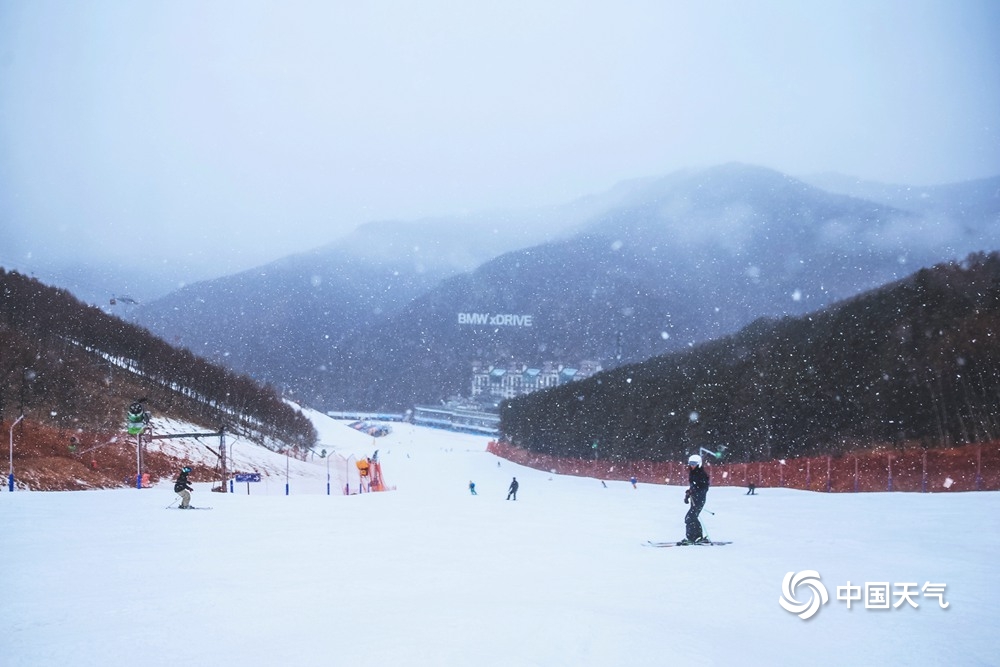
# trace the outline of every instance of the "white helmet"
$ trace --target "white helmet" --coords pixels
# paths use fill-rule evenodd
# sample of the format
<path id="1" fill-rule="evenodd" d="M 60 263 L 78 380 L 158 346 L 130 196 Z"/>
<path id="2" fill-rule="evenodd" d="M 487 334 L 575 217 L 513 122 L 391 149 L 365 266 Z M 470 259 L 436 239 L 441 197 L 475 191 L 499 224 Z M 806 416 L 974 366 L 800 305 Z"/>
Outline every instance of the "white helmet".
<path id="1" fill-rule="evenodd" d="M 695 465 L 699 467 L 702 465 L 702 458 L 699 454 L 694 454 L 689 457 L 688 462 L 689 465 Z"/>

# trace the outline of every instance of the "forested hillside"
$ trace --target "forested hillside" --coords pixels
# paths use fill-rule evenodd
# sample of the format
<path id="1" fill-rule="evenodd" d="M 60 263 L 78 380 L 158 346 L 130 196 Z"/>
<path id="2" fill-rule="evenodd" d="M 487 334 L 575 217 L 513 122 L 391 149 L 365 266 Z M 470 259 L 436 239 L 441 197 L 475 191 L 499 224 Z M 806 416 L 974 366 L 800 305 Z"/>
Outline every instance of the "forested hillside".
<path id="1" fill-rule="evenodd" d="M 222 427 L 255 440 L 273 440 L 290 445 L 311 446 L 317 436 L 310 420 L 284 402 L 274 389 L 205 361 L 186 350 L 174 348 L 142 328 L 103 313 L 99 308 L 85 305 L 64 290 L 49 287 L 32 278 L 0 269 L 0 422 L 9 423 L 22 414 L 32 421 L 61 429 L 122 430 L 127 405 L 138 398 L 146 398 L 148 408 L 156 414 L 186 420 L 212 428 Z"/>
<path id="2" fill-rule="evenodd" d="M 606 372 L 586 380 L 505 402 L 501 412 L 504 437 L 519 447 L 553 455 L 614 460 L 670 460 L 704 447 L 714 450 L 724 446 L 729 461 L 750 461 L 908 444 L 932 447 L 997 440 L 1000 427 L 1000 253 L 970 255 L 962 264 L 939 264 L 902 280 L 804 317 L 757 321 L 739 333 L 677 353 Z"/>

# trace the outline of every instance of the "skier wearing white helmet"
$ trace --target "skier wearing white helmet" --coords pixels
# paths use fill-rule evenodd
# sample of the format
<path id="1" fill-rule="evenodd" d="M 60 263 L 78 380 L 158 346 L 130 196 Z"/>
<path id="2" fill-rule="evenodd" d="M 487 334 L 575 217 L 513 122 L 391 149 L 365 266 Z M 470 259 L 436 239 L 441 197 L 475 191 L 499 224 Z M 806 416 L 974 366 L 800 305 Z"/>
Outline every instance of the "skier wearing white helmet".
<path id="1" fill-rule="evenodd" d="M 708 475 L 702 465 L 703 461 L 700 455 L 694 454 L 688 458 L 689 482 L 689 487 L 686 491 L 684 500 L 685 504 L 690 503 L 690 507 L 685 516 L 686 537 L 683 543 L 696 543 L 708 540 L 703 533 L 703 528 L 699 516 L 705 504 L 710 483 Z"/>

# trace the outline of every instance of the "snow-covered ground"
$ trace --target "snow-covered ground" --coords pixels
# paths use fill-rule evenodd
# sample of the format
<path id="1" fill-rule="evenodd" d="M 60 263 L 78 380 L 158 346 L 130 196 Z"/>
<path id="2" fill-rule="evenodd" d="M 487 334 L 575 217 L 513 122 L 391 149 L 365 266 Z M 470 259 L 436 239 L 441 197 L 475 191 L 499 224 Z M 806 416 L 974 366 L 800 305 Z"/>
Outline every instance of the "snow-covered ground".
<path id="1" fill-rule="evenodd" d="M 224 664 L 246 666 L 351 665 L 493 665 L 844 664 L 993 665 L 1000 663 L 1000 644 L 995 625 L 1000 616 L 1000 493 L 832 495 L 762 488 L 755 497 L 736 487 L 712 489 L 704 518 L 710 536 L 734 541 L 729 546 L 656 549 L 641 546 L 647 540 L 682 537 L 683 489 L 559 476 L 523 468 L 486 454 L 486 439 L 401 425 L 378 441 L 315 414 L 323 445 L 341 455 L 370 456 L 376 446 L 391 493 L 327 496 L 325 461 L 298 463 L 287 497 L 280 474 L 285 459 L 245 443 L 233 447 L 241 468 L 258 463 L 278 472 L 250 490 L 238 484 L 234 494 L 210 493 L 208 484 L 198 484 L 192 503 L 213 506 L 213 511 L 165 510 L 176 498 L 168 485 L 142 490 L 0 493 L 0 664 L 8 667 Z M 818 572 L 786 594 L 802 604 L 828 589 L 828 602 L 806 621 L 779 605 L 785 573 Z M 517 502 L 504 500 L 513 475 L 521 482 Z M 879 591 L 889 591 L 889 609 L 875 609 Z M 855 599 L 849 607 L 843 598 L 849 584 Z M 468 481 L 476 481 L 478 496 L 469 494 Z"/>

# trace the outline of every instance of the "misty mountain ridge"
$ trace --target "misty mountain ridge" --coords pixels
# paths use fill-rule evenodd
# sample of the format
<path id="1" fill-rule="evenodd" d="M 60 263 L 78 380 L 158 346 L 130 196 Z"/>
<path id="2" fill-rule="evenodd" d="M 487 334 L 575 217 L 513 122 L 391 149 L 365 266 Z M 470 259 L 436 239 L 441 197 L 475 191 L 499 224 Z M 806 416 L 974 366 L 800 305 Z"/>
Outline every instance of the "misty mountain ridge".
<path id="1" fill-rule="evenodd" d="M 995 237 L 988 236 L 993 226 L 981 224 L 985 220 L 992 220 L 994 226 L 1000 217 L 1000 176 L 932 186 L 916 186 L 887 184 L 865 181 L 834 173 L 809 176 L 805 181 L 819 188 L 916 212 L 926 218 L 925 231 L 932 232 L 934 226 L 939 226 L 937 236 L 942 239 L 961 238 L 968 244 L 984 243 Z"/>
<path id="2" fill-rule="evenodd" d="M 372 328 L 420 294 L 449 277 L 470 271 L 491 259 L 512 250 L 530 247 L 564 233 L 601 211 L 628 198 L 641 181 L 622 184 L 605 193 L 584 197 L 566 204 L 519 211 L 493 211 L 404 222 L 387 220 L 368 222 L 336 242 L 228 276 L 187 285 L 163 297 L 119 315 L 142 323 L 168 340 L 264 380 L 287 385 L 291 378 L 310 374 L 322 349 Z"/>
<path id="3" fill-rule="evenodd" d="M 605 196 L 528 216 L 505 225 L 503 214 L 482 214 L 456 234 L 446 219 L 365 225 L 341 242 L 233 276 L 191 286 L 138 310 L 139 321 L 167 338 L 249 374 L 301 392 L 299 399 L 322 408 L 398 408 L 467 393 L 471 361 L 577 362 L 594 358 L 609 365 L 640 360 L 729 333 L 760 317 L 798 315 L 908 275 L 919 268 L 998 247 L 1000 207 L 986 186 L 965 189 L 979 196 L 942 226 L 929 212 L 827 191 L 768 169 L 738 164 L 729 165 L 627 182 Z M 532 327 L 478 327 L 458 324 L 459 312 L 531 314 Z M 505 247 L 470 271 L 461 268 Z M 517 246 L 547 234 L 551 237 L 532 246 Z M 556 222 L 550 232 L 537 222 L 547 218 Z M 471 229 L 485 230 L 484 236 L 472 236 Z"/>

